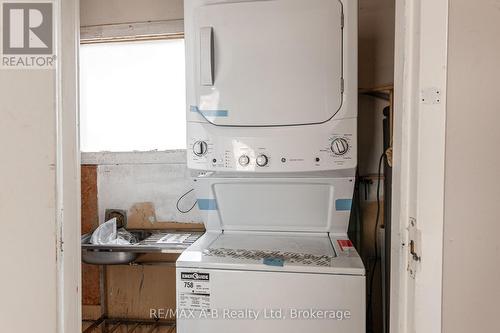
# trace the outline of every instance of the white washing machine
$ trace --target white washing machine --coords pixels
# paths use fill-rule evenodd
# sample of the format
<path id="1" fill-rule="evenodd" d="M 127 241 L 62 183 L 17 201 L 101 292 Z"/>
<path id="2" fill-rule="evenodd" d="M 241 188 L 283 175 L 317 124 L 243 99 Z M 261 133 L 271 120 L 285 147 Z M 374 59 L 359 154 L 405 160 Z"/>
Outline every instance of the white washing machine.
<path id="1" fill-rule="evenodd" d="M 293 333 L 364 332 L 365 292 L 364 268 L 351 243 L 345 236 L 329 236 L 325 234 L 284 233 L 208 232 L 205 237 L 184 253 L 178 263 L 177 276 L 177 305 L 179 310 L 177 332 L 227 332 L 254 333 L 289 332 Z"/>
<path id="2" fill-rule="evenodd" d="M 198 203 L 207 233 L 181 255 L 177 262 L 177 333 L 258 332 L 360 333 L 365 331 L 365 271 L 359 256 L 347 236 L 357 162 L 357 0 L 185 0 L 185 19 L 188 107 L 188 166 L 192 172 Z"/>

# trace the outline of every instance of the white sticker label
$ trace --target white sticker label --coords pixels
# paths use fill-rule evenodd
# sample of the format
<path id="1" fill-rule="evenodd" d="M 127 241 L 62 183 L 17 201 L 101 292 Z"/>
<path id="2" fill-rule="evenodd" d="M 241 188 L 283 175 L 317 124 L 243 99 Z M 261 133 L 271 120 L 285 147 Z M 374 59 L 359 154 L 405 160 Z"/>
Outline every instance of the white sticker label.
<path id="1" fill-rule="evenodd" d="M 191 310 L 210 311 L 210 273 L 192 272 L 181 272 L 181 283 L 179 287 L 179 308 L 183 310 Z"/>
<path id="2" fill-rule="evenodd" d="M 168 234 L 159 240 L 158 239 L 157 243 L 162 244 L 182 244 L 192 235 L 190 234 Z"/>

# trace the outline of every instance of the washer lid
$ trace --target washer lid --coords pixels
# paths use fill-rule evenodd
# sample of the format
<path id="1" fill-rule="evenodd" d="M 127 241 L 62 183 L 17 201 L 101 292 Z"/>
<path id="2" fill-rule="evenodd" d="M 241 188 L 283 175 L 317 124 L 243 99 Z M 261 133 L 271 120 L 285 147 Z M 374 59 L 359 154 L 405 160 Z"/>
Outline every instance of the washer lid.
<path id="1" fill-rule="evenodd" d="M 194 17 L 194 65 L 196 105 L 190 105 L 191 111 L 200 113 L 208 121 L 216 125 L 235 126 L 277 126 L 311 124 L 326 122 L 336 114 L 342 105 L 342 70 L 343 66 L 342 51 L 342 5 L 340 1 L 330 0 L 275 0 L 271 1 L 242 1 L 207 5 L 196 9 Z"/>
<path id="2" fill-rule="evenodd" d="M 305 233 L 286 233 L 236 232 L 219 234 L 210 232 L 206 234 L 197 242 L 182 254 L 177 263 L 177 267 L 189 267 L 272 271 L 280 271 L 333 274 L 352 274 L 360 275 L 364 274 L 363 266 L 359 257 L 355 251 L 348 254 L 332 242 L 327 234 Z"/>

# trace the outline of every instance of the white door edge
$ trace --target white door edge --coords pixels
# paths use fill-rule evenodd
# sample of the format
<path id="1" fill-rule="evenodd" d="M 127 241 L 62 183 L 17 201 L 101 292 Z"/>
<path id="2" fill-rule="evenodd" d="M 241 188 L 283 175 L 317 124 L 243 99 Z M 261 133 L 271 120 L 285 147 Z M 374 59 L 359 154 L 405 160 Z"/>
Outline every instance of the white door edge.
<path id="1" fill-rule="evenodd" d="M 79 17 L 79 2 L 75 0 L 57 0 L 55 4 L 55 44 L 57 48 L 56 109 L 57 114 L 56 153 L 56 194 L 57 198 L 56 205 L 57 215 L 56 228 L 57 242 L 56 246 L 57 256 L 57 333 L 68 333 L 81 332 L 82 326 L 81 281 L 81 208 L 79 132 L 78 128 L 79 118 L 78 79 Z"/>
<path id="2" fill-rule="evenodd" d="M 442 270 L 444 207 L 444 183 L 446 112 L 448 25 L 448 0 L 424 0 L 420 1 L 396 0 L 395 109 L 395 124 L 393 200 L 392 260 L 391 267 L 391 312 L 390 331 L 399 333 L 440 332 L 442 319 Z M 416 221 L 416 229 L 412 231 L 412 235 L 420 234 L 415 248 L 420 261 L 413 261 L 410 252 L 410 232 L 408 228 L 411 217 Z M 410 263 L 412 267 L 412 274 L 408 268 Z"/>

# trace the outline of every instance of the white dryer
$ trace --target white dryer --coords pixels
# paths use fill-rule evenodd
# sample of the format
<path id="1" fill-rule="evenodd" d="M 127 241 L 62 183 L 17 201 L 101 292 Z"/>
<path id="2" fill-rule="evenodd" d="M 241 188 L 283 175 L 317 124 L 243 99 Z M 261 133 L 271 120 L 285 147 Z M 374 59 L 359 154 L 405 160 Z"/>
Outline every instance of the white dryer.
<path id="1" fill-rule="evenodd" d="M 207 233 L 181 255 L 177 262 L 177 333 L 248 332 L 297 332 L 323 333 L 327 332 L 360 333 L 365 331 L 365 271 L 360 258 L 347 236 L 357 162 L 357 0 L 185 0 L 185 25 L 187 60 L 188 124 L 188 166 L 192 172 L 198 203 Z"/>

